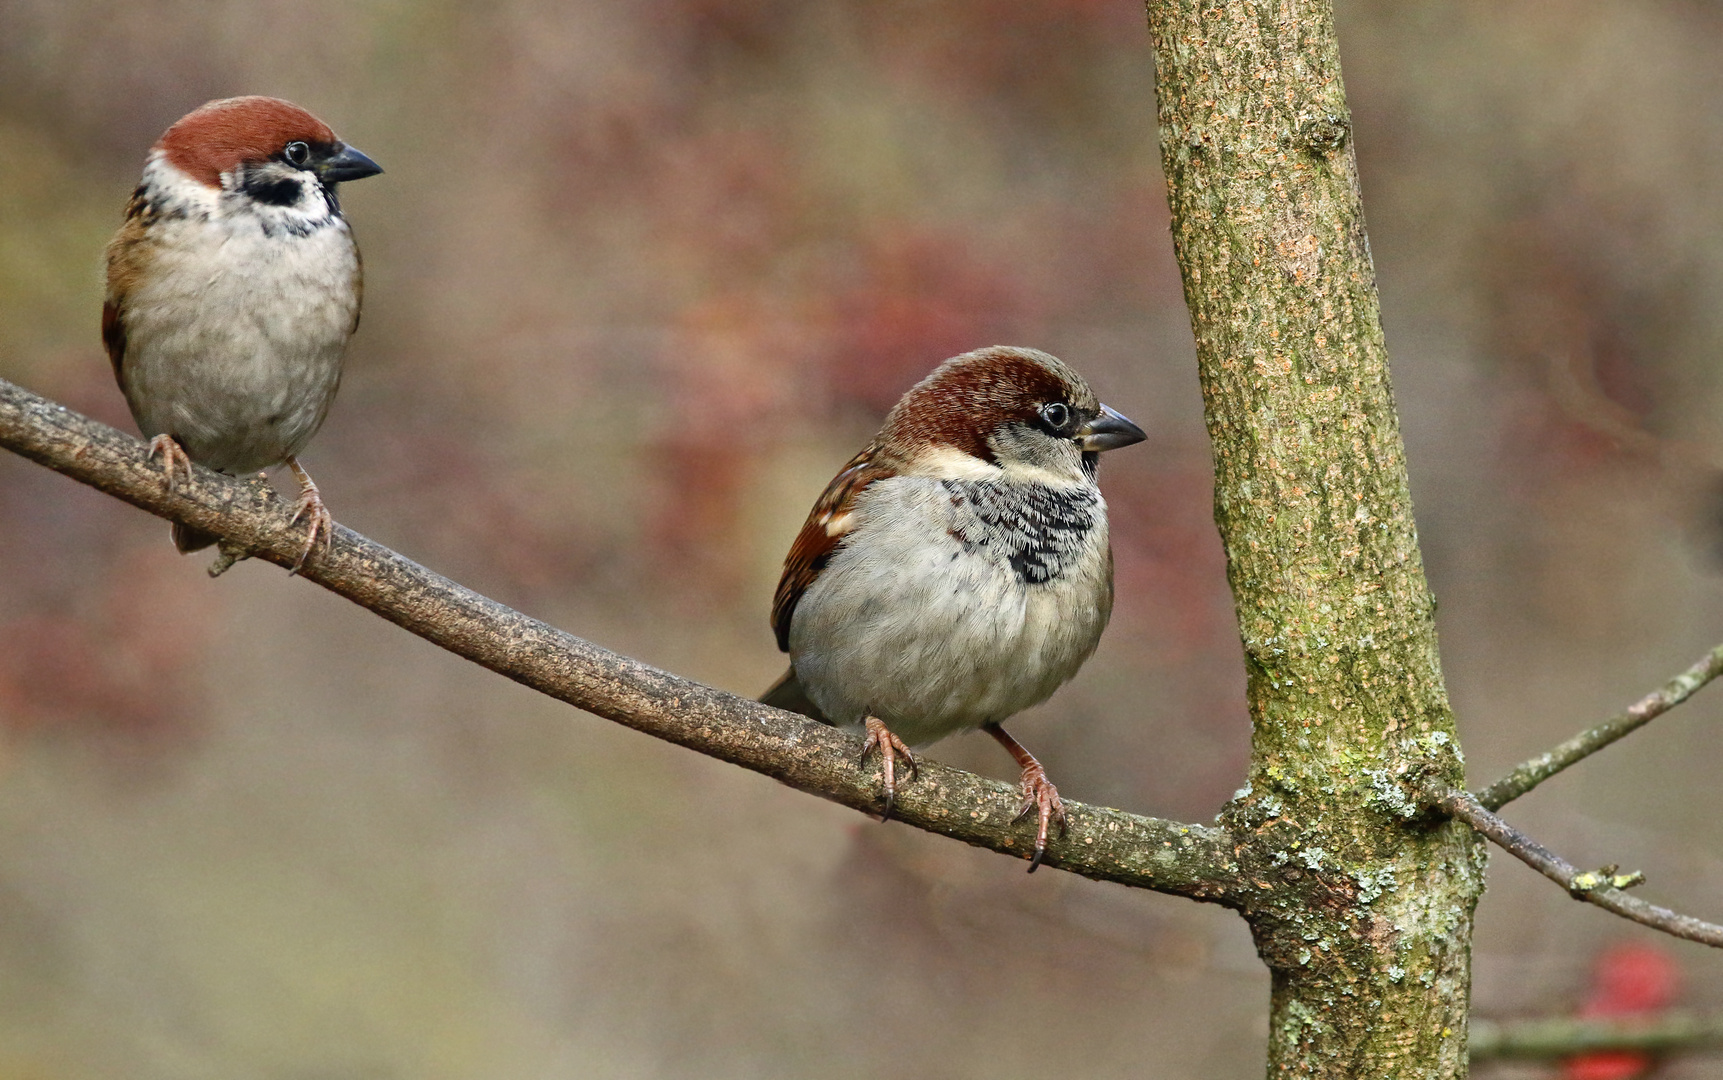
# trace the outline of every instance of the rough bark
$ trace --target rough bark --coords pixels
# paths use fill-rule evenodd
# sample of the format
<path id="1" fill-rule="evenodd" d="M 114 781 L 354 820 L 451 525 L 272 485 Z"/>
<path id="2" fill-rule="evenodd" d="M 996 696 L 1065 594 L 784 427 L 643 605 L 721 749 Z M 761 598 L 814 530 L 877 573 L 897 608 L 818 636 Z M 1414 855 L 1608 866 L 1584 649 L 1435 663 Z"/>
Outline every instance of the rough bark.
<path id="1" fill-rule="evenodd" d="M 1150 0 L 1162 148 L 1176 248 L 1192 319 L 1216 473 L 1215 507 L 1244 646 L 1254 736 L 1250 783 L 1222 817 L 1269 878 L 1244 910 L 1273 977 L 1269 1074 L 1324 1077 L 1451 1077 L 1464 1075 L 1472 909 L 1482 888 L 1482 843 L 1463 825 L 1423 817 L 1407 783 L 1427 779 L 1462 787 L 1462 766 L 1438 660 L 1432 599 L 1422 569 L 1370 258 L 1330 4 L 1321 0 Z"/>

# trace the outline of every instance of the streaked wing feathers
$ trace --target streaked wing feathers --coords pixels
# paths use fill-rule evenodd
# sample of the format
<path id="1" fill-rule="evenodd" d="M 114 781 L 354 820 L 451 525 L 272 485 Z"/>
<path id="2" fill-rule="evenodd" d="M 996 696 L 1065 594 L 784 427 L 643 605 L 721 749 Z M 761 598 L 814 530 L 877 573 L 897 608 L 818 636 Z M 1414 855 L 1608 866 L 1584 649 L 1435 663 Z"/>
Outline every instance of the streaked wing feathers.
<path id="1" fill-rule="evenodd" d="M 107 270 L 107 294 L 102 313 L 102 337 L 117 379 L 121 379 L 127 340 L 123 302 L 137 286 L 149 253 L 148 226 L 154 214 L 141 186 L 128 202 L 125 222 L 108 246 L 106 254 Z"/>
<path id="2" fill-rule="evenodd" d="M 117 379 L 121 378 L 122 368 L 126 345 L 126 333 L 118 306 L 112 300 L 103 304 L 101 328 L 102 338 Z"/>
<path id="3" fill-rule="evenodd" d="M 869 483 L 895 474 L 891 468 L 874 463 L 877 445 L 872 443 L 847 463 L 819 498 L 786 557 L 784 571 L 774 597 L 772 623 L 780 650 L 787 652 L 791 621 L 798 602 L 823 569 L 833 552 L 855 524 L 853 512 L 856 497 Z"/>

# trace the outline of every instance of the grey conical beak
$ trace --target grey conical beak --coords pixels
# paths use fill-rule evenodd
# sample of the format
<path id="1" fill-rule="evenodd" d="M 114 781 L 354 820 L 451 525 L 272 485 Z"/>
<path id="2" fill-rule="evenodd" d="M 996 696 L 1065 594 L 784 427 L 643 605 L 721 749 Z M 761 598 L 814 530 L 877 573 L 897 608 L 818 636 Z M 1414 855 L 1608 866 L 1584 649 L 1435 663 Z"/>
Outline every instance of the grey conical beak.
<path id="1" fill-rule="evenodd" d="M 1119 448 L 1143 441 L 1147 437 L 1144 431 L 1120 413 L 1103 404 L 1100 415 L 1089 421 L 1076 431 L 1075 440 L 1080 449 L 1086 452 L 1097 452 Z"/>
<path id="2" fill-rule="evenodd" d="M 383 169 L 373 160 L 355 148 L 341 144 L 340 150 L 317 165 L 317 172 L 323 181 L 330 184 L 357 180 L 382 173 Z"/>

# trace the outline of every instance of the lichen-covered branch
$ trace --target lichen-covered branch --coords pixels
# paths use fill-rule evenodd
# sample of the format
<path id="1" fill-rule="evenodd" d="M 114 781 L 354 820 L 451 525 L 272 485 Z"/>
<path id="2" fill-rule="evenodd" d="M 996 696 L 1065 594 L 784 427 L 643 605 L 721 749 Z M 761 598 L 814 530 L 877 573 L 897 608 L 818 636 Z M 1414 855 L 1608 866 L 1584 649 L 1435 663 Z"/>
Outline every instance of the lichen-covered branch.
<path id="1" fill-rule="evenodd" d="M 1470 1057 L 1473 1063 L 1495 1059 L 1552 1059 L 1599 1051 L 1689 1052 L 1723 1048 L 1723 1015 L 1667 1013 L 1654 1016 L 1579 1018 L 1552 1018 L 1506 1022 L 1473 1021 L 1469 1043 Z"/>
<path id="2" fill-rule="evenodd" d="M 1479 840 L 1452 822 L 1422 823 L 1398 788 L 1412 774 L 1462 783 L 1454 726 L 1439 665 L 1431 596 L 1422 567 L 1370 256 L 1330 0 L 1149 0 L 1161 138 L 1175 244 L 1194 333 L 1216 475 L 1215 506 L 1245 652 L 1254 735 L 1250 785 L 1223 818 L 1288 874 L 1314 875 L 1327 884 L 1325 901 L 1313 904 L 1290 889 L 1267 889 L 1244 910 L 1274 976 L 1269 1059 L 1270 1076 L 1450 1078 L 1464 1074 L 1472 909 L 1482 887 Z"/>
<path id="3" fill-rule="evenodd" d="M 1567 740 L 1546 753 L 1522 763 L 1502 778 L 1476 794 L 1477 802 L 1488 810 L 1496 810 L 1525 794 L 1549 778 L 1620 739 L 1683 702 L 1723 673 L 1723 645 L 1719 645 L 1690 667 L 1616 716 Z"/>
<path id="4" fill-rule="evenodd" d="M 1472 793 L 1432 786 L 1430 792 L 1438 807 L 1468 825 L 1581 900 L 1676 937 L 1723 949 L 1723 927 L 1631 897 L 1624 890 L 1644 882 L 1642 873 L 1621 874 L 1615 866 L 1583 872 L 1516 829 L 1481 805 Z"/>
<path id="5" fill-rule="evenodd" d="M 877 812 L 879 786 L 875 768 L 857 764 L 857 740 L 828 727 L 671 674 L 593 645 L 473 592 L 339 525 L 330 551 L 313 553 L 302 576 L 458 655 L 562 701 L 649 734 L 772 777 L 792 787 L 868 813 Z M 0 379 L 0 445 L 150 512 L 222 536 L 226 543 L 281 566 L 294 565 L 304 533 L 289 528 L 290 509 L 266 486 L 196 468 L 194 481 L 168 493 L 160 467 L 147 459 L 144 443 Z M 1234 903 L 1240 877 L 1229 837 L 1216 828 L 1176 823 L 1068 801 L 1069 833 L 1050 842 L 1044 864 L 1089 877 L 1221 903 Z M 928 760 L 915 782 L 900 788 L 893 817 L 916 827 L 1027 860 L 1033 845 L 1033 826 L 1014 822 L 1019 800 L 1016 788 Z"/>

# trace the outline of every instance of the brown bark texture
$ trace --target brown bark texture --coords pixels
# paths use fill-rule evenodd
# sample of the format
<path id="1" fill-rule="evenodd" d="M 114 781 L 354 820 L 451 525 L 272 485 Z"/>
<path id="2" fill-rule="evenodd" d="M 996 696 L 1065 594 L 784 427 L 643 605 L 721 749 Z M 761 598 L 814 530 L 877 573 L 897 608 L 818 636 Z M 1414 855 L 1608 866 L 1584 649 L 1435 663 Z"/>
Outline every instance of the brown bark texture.
<path id="1" fill-rule="evenodd" d="M 1150 0 L 1162 152 L 1176 247 L 1195 336 L 1216 477 L 1215 504 L 1245 655 L 1254 736 L 1250 782 L 1222 816 L 1260 875 L 1258 894 L 1242 906 L 1272 977 L 1269 1076 L 1451 1078 L 1465 1074 L 1472 909 L 1482 889 L 1483 842 L 1462 825 L 1425 815 L 1415 791 L 1426 780 L 1463 786 L 1463 769 L 1437 655 L 1433 600 L 1422 569 L 1367 240 L 1331 6 L 1326 0 Z"/>

